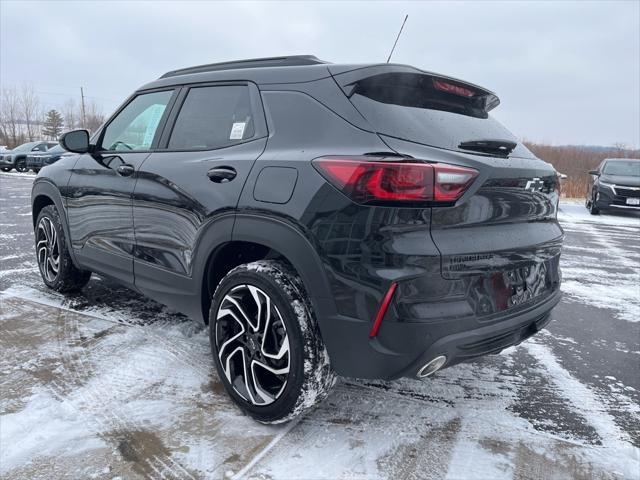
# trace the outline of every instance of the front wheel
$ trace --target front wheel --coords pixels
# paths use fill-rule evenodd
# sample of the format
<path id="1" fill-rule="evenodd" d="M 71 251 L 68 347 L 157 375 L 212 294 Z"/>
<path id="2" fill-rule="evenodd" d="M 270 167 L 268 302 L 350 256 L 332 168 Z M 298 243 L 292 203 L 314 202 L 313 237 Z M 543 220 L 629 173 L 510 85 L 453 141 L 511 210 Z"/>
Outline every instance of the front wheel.
<path id="1" fill-rule="evenodd" d="M 12 169 L 12 167 L 0 167 L 0 170 L 3 172 L 10 172 Z"/>
<path id="2" fill-rule="evenodd" d="M 15 168 L 18 172 L 23 173 L 28 171 L 28 169 L 24 161 L 18 161 L 15 166 Z"/>
<path id="3" fill-rule="evenodd" d="M 226 390 L 236 404 L 256 420 L 265 423 L 280 423 L 296 417 L 326 397 L 335 381 L 335 374 L 331 368 L 328 355 L 318 329 L 312 307 L 306 295 L 301 279 L 284 262 L 264 260 L 241 265 L 235 268 L 226 275 L 215 291 L 209 315 L 210 340 L 216 368 Z"/>
<path id="4" fill-rule="evenodd" d="M 65 239 L 63 227 L 57 209 L 52 204 L 43 208 L 38 216 L 35 231 L 36 254 L 39 268 L 43 281 L 48 287 L 60 292 L 69 292 L 81 289 L 90 280 L 91 272 L 78 269 L 72 262 Z"/>

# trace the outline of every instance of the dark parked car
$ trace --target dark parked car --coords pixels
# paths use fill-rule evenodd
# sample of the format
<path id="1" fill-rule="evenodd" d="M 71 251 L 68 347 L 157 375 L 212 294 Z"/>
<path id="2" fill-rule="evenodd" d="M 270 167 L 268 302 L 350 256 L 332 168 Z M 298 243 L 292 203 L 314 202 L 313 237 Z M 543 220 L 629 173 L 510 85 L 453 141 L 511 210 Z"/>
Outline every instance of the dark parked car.
<path id="1" fill-rule="evenodd" d="M 586 200 L 586 208 L 594 215 L 603 210 L 612 209 L 640 209 L 640 159 L 620 159 L 612 158 L 603 160 L 597 169 L 589 172 L 592 176 L 592 180 Z"/>
<path id="2" fill-rule="evenodd" d="M 62 146 L 58 144 L 41 153 L 33 152 L 26 157 L 26 167 L 37 173 L 43 167 L 54 163 L 64 156 L 74 155 L 65 150 Z"/>
<path id="3" fill-rule="evenodd" d="M 535 156 L 488 113 L 500 102 L 491 91 L 463 81 L 401 65 L 337 65 L 302 56 L 213 64 L 173 71 L 137 90 L 91 139 L 84 129 L 63 135 L 61 145 L 80 155 L 64 158 L 41 172 L 33 184 L 32 201 L 37 260 L 45 284 L 59 291 L 80 289 L 95 271 L 208 324 L 214 361 L 226 390 L 240 407 L 262 423 L 289 420 L 326 396 L 337 375 L 366 378 L 426 377 L 443 368 L 518 344 L 544 327 L 560 297 L 559 257 L 564 234 L 556 219 L 560 185 L 553 167 Z"/>
<path id="4" fill-rule="evenodd" d="M 4 172 L 9 172 L 14 168 L 19 172 L 26 172 L 28 169 L 26 165 L 26 157 L 31 154 L 37 152 L 45 152 L 50 148 L 58 144 L 58 142 L 42 141 L 40 142 L 29 142 L 21 145 L 13 149 L 13 150 L 0 152 L 0 169 Z"/>

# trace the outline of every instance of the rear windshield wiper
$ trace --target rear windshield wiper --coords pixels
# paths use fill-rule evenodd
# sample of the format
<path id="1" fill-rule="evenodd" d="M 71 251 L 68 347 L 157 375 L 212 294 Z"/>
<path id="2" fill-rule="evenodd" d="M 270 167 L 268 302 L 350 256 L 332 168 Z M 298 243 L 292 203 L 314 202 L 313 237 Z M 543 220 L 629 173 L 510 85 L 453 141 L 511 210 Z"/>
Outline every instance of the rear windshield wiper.
<path id="1" fill-rule="evenodd" d="M 485 139 L 483 140 L 474 140 L 462 142 L 458 145 L 458 148 L 502 157 L 506 158 L 514 150 L 518 143 L 509 140 L 493 139 Z"/>

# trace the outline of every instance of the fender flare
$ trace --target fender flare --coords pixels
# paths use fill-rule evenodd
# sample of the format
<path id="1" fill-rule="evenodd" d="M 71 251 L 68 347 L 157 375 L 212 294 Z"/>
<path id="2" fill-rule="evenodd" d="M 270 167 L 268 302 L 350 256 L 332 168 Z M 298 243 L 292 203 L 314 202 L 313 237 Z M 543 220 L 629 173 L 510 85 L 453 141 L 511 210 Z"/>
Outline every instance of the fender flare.
<path id="1" fill-rule="evenodd" d="M 279 252 L 288 260 L 300 276 L 305 286 L 316 315 L 321 332 L 325 330 L 325 320 L 336 315 L 336 309 L 325 268 L 322 263 L 316 249 L 302 231 L 287 220 L 270 216 L 263 213 L 254 213 L 238 212 L 235 216 L 234 226 L 230 240 L 250 242 L 260 244 Z M 207 251 L 202 251 L 197 255 L 199 259 L 195 265 L 203 265 L 209 257 L 222 243 L 209 243 Z M 198 272 L 203 279 L 204 271 Z M 198 281 L 200 287 L 202 289 L 202 282 Z"/>
<path id="2" fill-rule="evenodd" d="M 75 266 L 78 268 L 78 263 L 75 256 L 75 253 L 71 245 L 71 240 L 66 209 L 60 192 L 57 186 L 45 179 L 36 179 L 33 185 L 31 195 L 32 221 L 35 230 L 35 223 L 37 219 L 33 216 L 34 210 L 34 205 L 37 198 L 43 196 L 48 198 L 52 201 L 59 213 L 61 221 L 63 226 L 66 246 L 71 258 Z"/>

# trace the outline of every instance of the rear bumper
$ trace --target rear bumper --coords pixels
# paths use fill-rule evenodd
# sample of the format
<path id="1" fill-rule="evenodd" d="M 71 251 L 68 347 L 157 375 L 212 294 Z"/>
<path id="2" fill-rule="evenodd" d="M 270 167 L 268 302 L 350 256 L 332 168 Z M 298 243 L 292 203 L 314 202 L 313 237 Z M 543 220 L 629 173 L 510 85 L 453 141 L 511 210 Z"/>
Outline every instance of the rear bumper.
<path id="1" fill-rule="evenodd" d="M 334 347 L 339 347 L 340 355 L 330 360 L 339 375 L 361 378 L 395 379 L 402 377 L 415 377 L 422 366 L 441 354 L 447 358 L 444 368 L 488 354 L 497 353 L 507 347 L 519 344 L 546 326 L 550 319 L 550 312 L 562 298 L 559 288 L 542 300 L 528 307 L 522 306 L 516 313 L 504 314 L 498 319 L 488 321 L 474 317 L 467 317 L 456 320 L 448 319 L 441 321 L 418 322 L 384 321 L 378 336 L 372 339 L 367 338 L 372 323 L 337 317 L 332 320 L 331 338 L 324 339 Z"/>

